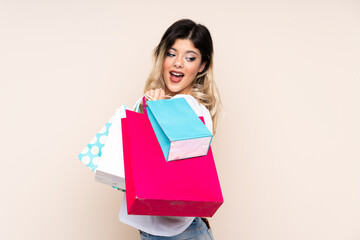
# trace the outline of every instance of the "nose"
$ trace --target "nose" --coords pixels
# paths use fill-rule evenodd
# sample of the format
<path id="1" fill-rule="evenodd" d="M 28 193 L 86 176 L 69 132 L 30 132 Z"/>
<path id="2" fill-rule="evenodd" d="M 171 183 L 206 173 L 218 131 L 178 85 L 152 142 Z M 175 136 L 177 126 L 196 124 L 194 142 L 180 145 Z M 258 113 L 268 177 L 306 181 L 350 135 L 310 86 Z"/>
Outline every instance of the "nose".
<path id="1" fill-rule="evenodd" d="M 182 56 L 177 56 L 176 60 L 175 58 L 174 67 L 177 68 L 183 68 L 183 61 L 181 57 Z"/>

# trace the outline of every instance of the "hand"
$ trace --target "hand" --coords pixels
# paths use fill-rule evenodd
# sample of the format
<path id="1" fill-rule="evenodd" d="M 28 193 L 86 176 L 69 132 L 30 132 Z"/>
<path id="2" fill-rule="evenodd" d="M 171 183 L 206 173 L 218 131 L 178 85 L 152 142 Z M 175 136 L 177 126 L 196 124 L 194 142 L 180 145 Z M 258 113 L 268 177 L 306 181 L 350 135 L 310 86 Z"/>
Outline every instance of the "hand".
<path id="1" fill-rule="evenodd" d="M 159 88 L 154 90 L 150 90 L 146 92 L 144 93 L 152 98 L 152 100 L 156 100 L 165 99 L 165 91 L 163 89 Z"/>

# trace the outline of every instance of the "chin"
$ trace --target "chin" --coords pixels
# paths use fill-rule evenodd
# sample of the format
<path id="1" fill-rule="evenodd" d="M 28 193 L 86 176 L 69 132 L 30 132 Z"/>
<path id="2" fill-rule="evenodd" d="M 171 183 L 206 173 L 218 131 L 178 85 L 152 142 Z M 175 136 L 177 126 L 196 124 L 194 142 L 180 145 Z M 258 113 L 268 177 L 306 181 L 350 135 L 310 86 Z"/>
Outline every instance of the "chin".
<path id="1" fill-rule="evenodd" d="M 167 89 L 170 93 L 177 94 L 183 90 L 184 89 L 177 87 L 179 86 L 175 86 L 170 83 L 171 84 L 165 84 Z"/>
<path id="2" fill-rule="evenodd" d="M 181 92 L 181 89 L 179 90 L 175 88 L 176 89 L 170 88 L 168 88 L 168 90 L 169 92 L 175 94 L 173 95 L 178 94 Z"/>

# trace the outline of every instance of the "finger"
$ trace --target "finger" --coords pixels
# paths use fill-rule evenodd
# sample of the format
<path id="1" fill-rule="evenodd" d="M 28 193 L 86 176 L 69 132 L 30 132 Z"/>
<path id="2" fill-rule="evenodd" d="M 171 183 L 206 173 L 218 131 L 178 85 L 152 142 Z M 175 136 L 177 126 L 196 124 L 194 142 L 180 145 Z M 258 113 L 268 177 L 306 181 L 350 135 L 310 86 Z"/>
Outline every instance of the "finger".
<path id="1" fill-rule="evenodd" d="M 159 99 L 165 99 L 165 91 L 162 89 L 160 89 L 160 92 Z"/>
<path id="2" fill-rule="evenodd" d="M 153 89 L 149 91 L 149 96 L 152 98 L 154 98 L 154 90 Z"/>
<path id="3" fill-rule="evenodd" d="M 160 89 L 155 89 L 154 94 L 154 100 L 158 100 L 160 95 Z"/>

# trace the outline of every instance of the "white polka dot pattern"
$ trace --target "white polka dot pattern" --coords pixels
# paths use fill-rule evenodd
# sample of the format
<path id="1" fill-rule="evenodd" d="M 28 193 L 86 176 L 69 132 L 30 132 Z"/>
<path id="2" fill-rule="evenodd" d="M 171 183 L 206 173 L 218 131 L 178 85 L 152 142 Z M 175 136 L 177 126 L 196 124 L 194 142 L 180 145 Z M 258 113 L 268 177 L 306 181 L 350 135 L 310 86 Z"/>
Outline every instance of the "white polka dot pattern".
<path id="1" fill-rule="evenodd" d="M 100 158 L 102 153 L 101 151 L 104 146 L 106 142 L 106 139 L 109 133 L 109 128 L 111 127 L 111 123 L 107 122 L 90 142 L 78 156 L 80 160 L 81 161 L 88 167 L 93 171 L 95 171 L 98 166 Z"/>
<path id="2" fill-rule="evenodd" d="M 99 152 L 99 148 L 97 146 L 93 146 L 91 149 L 91 153 L 94 155 L 98 155 Z"/>
<path id="3" fill-rule="evenodd" d="M 107 137 L 108 136 L 104 135 L 100 137 L 99 141 L 101 144 L 105 144 Z"/>
<path id="4" fill-rule="evenodd" d="M 100 157 L 94 157 L 92 161 L 92 162 L 94 165 L 98 165 L 99 163 Z"/>
<path id="5" fill-rule="evenodd" d="M 100 129 L 99 133 L 102 134 L 106 132 L 107 129 L 104 125 L 104 127 Z"/>
<path id="6" fill-rule="evenodd" d="M 81 161 L 85 164 L 86 164 L 86 165 L 90 163 L 90 159 L 91 160 L 89 156 L 86 156 L 82 157 Z"/>
<path id="7" fill-rule="evenodd" d="M 97 137 L 94 137 L 90 142 L 90 144 L 95 144 L 97 140 Z"/>
<path id="8" fill-rule="evenodd" d="M 82 150 L 81 154 L 86 154 L 89 150 L 88 146 L 87 148 L 86 146 L 83 151 Z"/>

